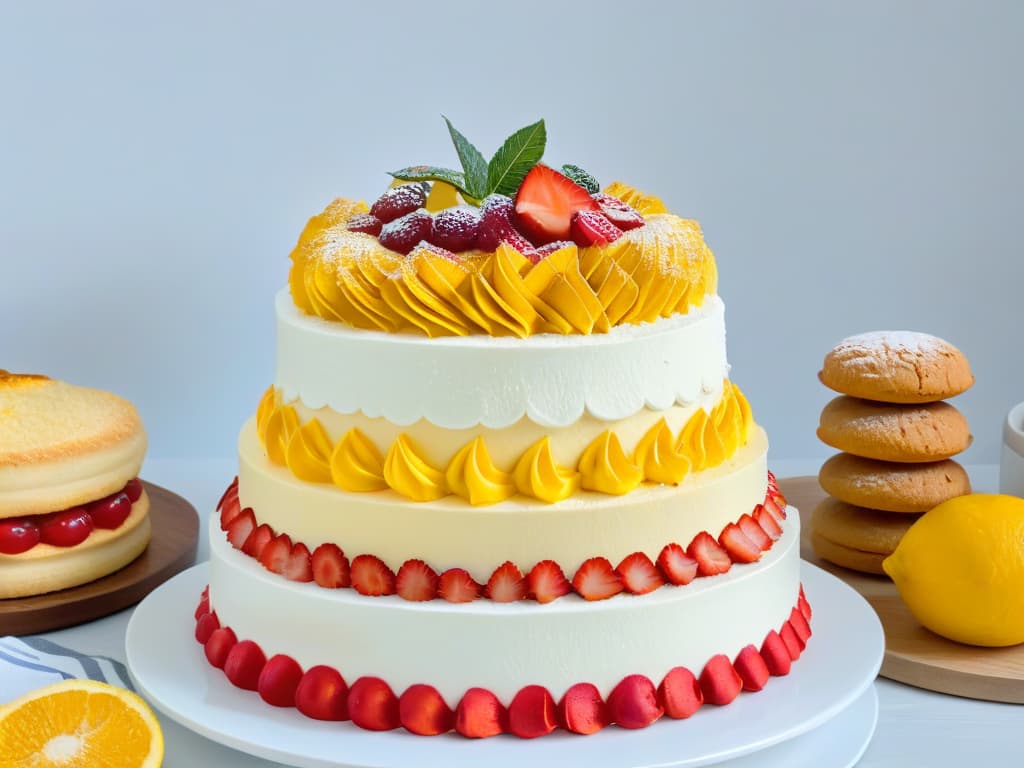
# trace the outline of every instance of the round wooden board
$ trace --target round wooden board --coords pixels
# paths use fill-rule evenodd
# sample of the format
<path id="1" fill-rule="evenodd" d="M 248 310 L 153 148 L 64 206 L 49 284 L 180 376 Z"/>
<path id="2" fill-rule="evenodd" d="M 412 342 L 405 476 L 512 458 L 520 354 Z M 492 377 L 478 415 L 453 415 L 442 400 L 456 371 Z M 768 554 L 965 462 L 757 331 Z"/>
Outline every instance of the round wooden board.
<path id="1" fill-rule="evenodd" d="M 886 636 L 886 650 L 880 674 L 890 679 L 917 687 L 957 696 L 1008 703 L 1024 703 L 1024 645 L 991 649 L 959 644 L 936 635 L 919 625 L 902 601 L 894 584 L 886 577 L 864 574 L 835 565 L 818 557 L 810 544 L 810 523 L 812 510 L 825 496 L 815 477 L 781 478 L 780 487 L 788 502 L 800 510 L 802 528 L 801 557 L 836 575 L 864 596 L 879 616 Z"/>
<path id="2" fill-rule="evenodd" d="M 162 583 L 193 564 L 198 541 L 199 519 L 195 508 L 183 498 L 162 487 L 143 481 L 150 500 L 151 540 L 146 550 L 132 563 L 108 576 L 80 586 L 43 595 L 0 600 L 0 635 L 28 635 L 81 624 L 116 612 L 135 604 Z"/>

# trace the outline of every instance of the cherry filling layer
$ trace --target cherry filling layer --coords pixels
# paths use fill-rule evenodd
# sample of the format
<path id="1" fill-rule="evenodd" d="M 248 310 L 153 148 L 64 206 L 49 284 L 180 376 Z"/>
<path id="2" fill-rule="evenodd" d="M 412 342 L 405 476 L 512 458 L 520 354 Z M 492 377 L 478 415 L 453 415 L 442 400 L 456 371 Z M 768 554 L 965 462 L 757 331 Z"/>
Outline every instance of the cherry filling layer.
<path id="1" fill-rule="evenodd" d="M 123 489 L 91 503 L 56 512 L 0 520 L 0 555 L 18 555 L 42 544 L 65 548 L 73 547 L 85 541 L 95 529 L 112 530 L 120 528 L 129 516 L 133 505 L 141 496 L 143 488 L 142 483 L 138 478 L 132 478 Z"/>

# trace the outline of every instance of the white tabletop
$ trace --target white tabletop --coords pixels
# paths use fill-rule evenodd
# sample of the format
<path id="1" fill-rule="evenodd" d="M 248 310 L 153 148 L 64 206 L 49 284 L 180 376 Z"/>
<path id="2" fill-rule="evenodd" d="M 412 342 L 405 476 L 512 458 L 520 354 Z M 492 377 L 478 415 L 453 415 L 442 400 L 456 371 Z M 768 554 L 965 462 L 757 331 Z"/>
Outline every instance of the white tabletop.
<path id="1" fill-rule="evenodd" d="M 906 768 L 910 766 L 962 766 L 966 758 L 976 765 L 998 766 L 1019 764 L 1020 735 L 1024 720 L 1024 707 L 976 701 L 932 693 L 879 678 L 877 685 L 880 703 L 880 716 L 876 735 L 860 764 L 865 768 Z M 162 485 L 189 499 L 205 518 L 235 473 L 235 461 L 181 461 L 149 460 L 142 475 L 149 481 Z M 275 765 L 225 748 L 191 733 L 167 718 L 161 718 L 166 741 L 165 768 L 191 768 L 197 765 L 225 768 L 264 768 Z M 45 634 L 48 638 L 83 653 L 107 655 L 124 661 L 124 635 L 131 609 L 82 626 Z M 996 467 L 968 467 L 976 488 L 985 492 L 996 488 Z M 774 470 L 780 476 L 815 473 L 817 464 L 806 461 L 775 462 Z M 200 526 L 199 561 L 209 556 L 205 524 Z"/>

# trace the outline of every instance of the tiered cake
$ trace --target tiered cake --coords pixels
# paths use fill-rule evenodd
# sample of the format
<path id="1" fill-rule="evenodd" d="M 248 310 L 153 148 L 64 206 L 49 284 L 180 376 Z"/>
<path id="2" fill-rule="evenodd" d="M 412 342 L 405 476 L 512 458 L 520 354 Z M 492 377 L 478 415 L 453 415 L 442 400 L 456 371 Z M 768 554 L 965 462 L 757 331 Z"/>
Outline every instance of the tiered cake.
<path id="1" fill-rule="evenodd" d="M 417 167 L 373 205 L 339 199 L 308 223 L 294 251 L 289 289 L 277 295 L 277 376 L 239 437 L 239 473 L 211 522 L 210 585 L 198 608 L 196 634 L 209 661 L 239 687 L 255 690 L 269 703 L 375 730 L 403 727 L 416 734 L 540 736 L 558 727 L 589 734 L 608 724 L 641 728 L 663 716 L 687 718 L 704 703 L 722 705 L 788 671 L 808 640 L 810 611 L 799 586 L 799 527 L 766 468 L 767 440 L 739 389 L 728 378 L 724 319 L 713 258 L 696 223 L 668 214 L 660 201 L 619 183 L 597 193 L 589 176 L 568 165 L 564 175 L 537 163 L 506 192 L 458 187 Z"/>

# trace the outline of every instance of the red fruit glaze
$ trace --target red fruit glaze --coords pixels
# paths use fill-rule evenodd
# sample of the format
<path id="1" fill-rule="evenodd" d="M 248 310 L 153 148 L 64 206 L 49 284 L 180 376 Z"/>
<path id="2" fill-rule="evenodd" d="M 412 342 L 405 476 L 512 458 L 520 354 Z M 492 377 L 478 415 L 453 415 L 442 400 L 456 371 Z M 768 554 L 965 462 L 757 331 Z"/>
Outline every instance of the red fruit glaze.
<path id="1" fill-rule="evenodd" d="M 606 245 L 620 238 L 623 232 L 600 211 L 580 211 L 573 216 L 571 221 L 570 232 L 573 241 L 580 247 Z"/>
<path id="2" fill-rule="evenodd" d="M 234 548 L 241 549 L 248 537 L 256 527 L 254 515 L 251 508 L 246 508 L 239 513 L 228 525 L 227 532 L 227 538 Z"/>
<path id="3" fill-rule="evenodd" d="M 129 501 L 133 504 L 141 497 L 143 490 L 143 485 L 141 480 L 137 477 L 128 481 L 128 482 L 122 491 L 127 494 Z"/>
<path id="4" fill-rule="evenodd" d="M 589 559 L 582 564 L 573 577 L 572 584 L 576 592 L 585 599 L 593 601 L 607 599 L 621 592 L 624 587 L 620 578 L 606 558 L 599 557 Z"/>
<path id="5" fill-rule="evenodd" d="M 675 667 L 666 674 L 658 689 L 658 698 L 667 716 L 674 719 L 684 719 L 690 717 L 703 704 L 704 698 L 698 681 L 691 671 L 683 667 Z"/>
<path id="6" fill-rule="evenodd" d="M 41 541 L 40 529 L 32 520 L 16 519 L 5 519 L 0 521 L 0 554 L 11 555 L 16 555 L 29 550 Z"/>
<path id="7" fill-rule="evenodd" d="M 642 595 L 653 591 L 664 584 L 664 580 L 655 566 L 644 553 L 637 552 L 625 557 L 616 569 L 626 590 L 637 595 Z"/>
<path id="8" fill-rule="evenodd" d="M 296 690 L 303 676 L 303 669 L 292 657 L 279 653 L 268 660 L 259 675 L 257 683 L 257 691 L 262 699 L 273 706 L 282 707 L 295 707 Z"/>
<path id="9" fill-rule="evenodd" d="M 810 626 L 807 620 L 799 609 L 796 606 L 792 611 L 788 622 L 792 627 L 803 647 L 805 647 L 808 640 L 812 634 Z"/>
<path id="10" fill-rule="evenodd" d="M 294 545 L 285 564 L 284 570 L 282 575 L 290 580 L 298 582 L 309 582 L 313 581 L 313 575 L 310 552 L 304 543 L 299 543 Z"/>
<path id="11" fill-rule="evenodd" d="M 482 688 L 471 688 L 465 693 L 457 706 L 455 716 L 455 730 L 461 735 L 468 738 L 485 738 L 501 734 L 508 729 L 508 714 L 504 707 L 494 694 Z"/>
<path id="12" fill-rule="evenodd" d="M 237 687 L 246 690 L 257 690 L 259 677 L 266 663 L 266 658 L 260 647 L 254 642 L 250 640 L 243 640 L 236 643 L 229 652 L 225 661 L 223 669 L 230 682 Z"/>
<path id="13" fill-rule="evenodd" d="M 744 514 L 739 520 L 737 524 L 745 536 L 751 540 L 762 552 L 771 548 L 773 540 L 759 524 L 748 514 Z"/>
<path id="14" fill-rule="evenodd" d="M 578 683 L 569 688 L 557 705 L 557 713 L 559 724 L 567 730 L 577 734 L 588 735 L 599 731 L 611 722 L 607 707 L 595 685 L 588 683 Z"/>
<path id="15" fill-rule="evenodd" d="M 345 226 L 349 231 L 359 232 L 375 236 L 379 235 L 381 231 L 383 223 L 380 219 L 371 214 L 356 214 L 346 222 Z"/>
<path id="16" fill-rule="evenodd" d="M 761 558 L 761 548 L 744 534 L 741 528 L 735 522 L 726 525 L 719 537 L 719 541 L 734 563 L 753 563 Z"/>
<path id="17" fill-rule="evenodd" d="M 769 670 L 764 660 L 755 646 L 749 645 L 741 650 L 734 663 L 734 667 L 742 682 L 743 690 L 750 691 L 759 691 L 764 687 L 770 675 Z"/>
<path id="18" fill-rule="evenodd" d="M 38 525 L 41 543 L 63 548 L 76 546 L 84 541 L 91 533 L 94 527 L 92 518 L 84 508 L 77 507 L 64 511 L 44 516 L 38 519 Z"/>
<path id="19" fill-rule="evenodd" d="M 427 188 L 422 183 L 411 183 L 401 185 L 387 190 L 370 208 L 369 215 L 373 216 L 381 222 L 386 224 L 421 208 L 425 205 L 427 197 Z"/>
<path id="20" fill-rule="evenodd" d="M 361 594 L 371 596 L 392 595 L 395 591 L 395 576 L 380 559 L 372 555 L 359 555 L 352 561 L 350 569 L 350 576 L 353 588 Z"/>
<path id="21" fill-rule="evenodd" d="M 544 165 L 537 165 L 527 173 L 517 193 L 515 203 L 516 225 L 533 244 L 540 245 L 569 238 L 572 218 L 579 211 L 600 211 L 599 206 L 590 196 L 585 189 L 560 173 Z"/>
<path id="22" fill-rule="evenodd" d="M 519 568 L 513 563 L 507 561 L 494 571 L 485 588 L 485 594 L 491 600 L 497 602 L 513 602 L 526 598 L 527 584 Z"/>
<path id="23" fill-rule="evenodd" d="M 608 697 L 608 706 L 611 719 L 622 728 L 637 729 L 646 727 L 661 717 L 664 711 L 658 700 L 656 689 L 651 681 L 645 676 L 636 674 L 628 676 L 619 682 Z"/>
<path id="24" fill-rule="evenodd" d="M 361 677 L 354 682 L 349 690 L 348 704 L 349 714 L 354 724 L 365 729 L 377 731 L 393 730 L 401 725 L 398 699 L 385 681 L 375 677 Z"/>
<path id="25" fill-rule="evenodd" d="M 712 576 L 727 572 L 731 568 L 732 562 L 728 554 L 710 534 L 703 532 L 698 533 L 688 547 L 687 554 L 698 563 L 698 575 L 703 576 Z"/>
<path id="26" fill-rule="evenodd" d="M 536 564 L 531 570 L 527 577 L 527 585 L 528 595 L 542 604 L 550 602 L 572 591 L 572 586 L 565 577 L 564 573 L 556 562 L 549 560 L 544 560 Z"/>
<path id="27" fill-rule="evenodd" d="M 792 660 L 787 647 L 781 637 L 775 630 L 771 630 L 766 637 L 762 645 L 760 652 L 772 676 L 785 676 L 790 672 Z"/>
<path id="28" fill-rule="evenodd" d="M 758 504 L 755 508 L 753 518 L 769 537 L 772 541 L 776 541 L 782 536 L 782 529 L 776 519 L 764 509 L 763 505 Z"/>
<path id="29" fill-rule="evenodd" d="M 396 575 L 396 592 L 402 598 L 411 601 L 428 601 L 436 598 L 439 579 L 436 573 L 420 559 L 405 561 Z"/>
<path id="30" fill-rule="evenodd" d="M 223 668 L 230 651 L 237 643 L 236 634 L 228 627 L 222 627 L 213 631 L 205 643 L 204 650 L 208 661 L 214 668 Z"/>
<path id="31" fill-rule="evenodd" d="M 515 696 L 510 704 L 508 713 L 509 731 L 521 738 L 535 738 L 549 733 L 557 726 L 555 701 L 545 687 L 537 685 L 530 685 L 521 689 Z"/>
<path id="32" fill-rule="evenodd" d="M 399 715 L 402 726 L 412 733 L 425 736 L 437 735 L 448 732 L 454 727 L 455 715 L 435 688 L 425 684 L 413 684 L 399 697 Z"/>
<path id="33" fill-rule="evenodd" d="M 211 613 L 204 613 L 197 621 L 195 633 L 196 640 L 201 644 L 205 645 L 210 638 L 214 631 L 220 628 L 219 622 L 215 614 Z"/>
<path id="34" fill-rule="evenodd" d="M 96 528 L 111 530 L 120 527 L 131 513 L 132 503 L 127 493 L 123 491 L 88 504 L 86 508 L 91 517 Z"/>
<path id="35" fill-rule="evenodd" d="M 431 232 L 428 239 L 430 243 L 446 249 L 454 253 L 465 251 L 472 248 L 476 240 L 481 221 L 479 214 L 471 209 L 462 207 L 443 210 L 434 215 Z"/>
<path id="36" fill-rule="evenodd" d="M 312 667 L 302 676 L 295 691 L 295 705 L 302 714 L 313 719 L 325 721 L 343 721 L 349 718 L 347 705 L 348 687 L 341 675 L 331 667 L 321 665 Z"/>
<path id="37" fill-rule="evenodd" d="M 268 524 L 261 524 L 255 528 L 242 545 L 241 551 L 246 554 L 258 560 L 263 550 L 274 538 L 274 533 Z"/>
<path id="38" fill-rule="evenodd" d="M 280 534 L 265 545 L 259 557 L 259 562 L 268 570 L 274 573 L 283 574 L 287 565 L 292 549 L 292 543 L 290 537 L 286 534 Z"/>
<path id="39" fill-rule="evenodd" d="M 738 696 L 743 686 L 742 680 L 727 657 L 722 654 L 718 654 L 709 660 L 702 671 L 699 682 L 706 703 L 722 706 L 729 704 Z"/>
<path id="40" fill-rule="evenodd" d="M 779 634 L 785 645 L 792 661 L 798 660 L 806 644 L 799 638 L 790 622 L 788 621 L 783 624 Z"/>
<path id="41" fill-rule="evenodd" d="M 349 563 L 343 552 L 336 544 L 326 543 L 317 547 L 313 552 L 311 557 L 312 569 L 314 580 L 319 586 L 326 588 L 334 588 L 349 587 L 351 583 Z"/>
<path id="42" fill-rule="evenodd" d="M 482 588 L 464 569 L 454 568 L 442 573 L 439 579 L 438 596 L 449 602 L 457 603 L 472 602 L 480 596 Z"/>
<path id="43" fill-rule="evenodd" d="M 407 254 L 412 251 L 415 246 L 429 237 L 432 229 L 432 217 L 429 212 L 424 209 L 419 209 L 383 225 L 378 239 L 382 245 L 401 254 Z"/>
<path id="44" fill-rule="evenodd" d="M 664 547 L 658 557 L 657 566 L 667 582 L 674 585 L 686 585 L 696 577 L 698 570 L 698 564 L 696 560 L 689 556 L 679 544 L 671 543 Z"/>

